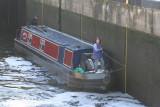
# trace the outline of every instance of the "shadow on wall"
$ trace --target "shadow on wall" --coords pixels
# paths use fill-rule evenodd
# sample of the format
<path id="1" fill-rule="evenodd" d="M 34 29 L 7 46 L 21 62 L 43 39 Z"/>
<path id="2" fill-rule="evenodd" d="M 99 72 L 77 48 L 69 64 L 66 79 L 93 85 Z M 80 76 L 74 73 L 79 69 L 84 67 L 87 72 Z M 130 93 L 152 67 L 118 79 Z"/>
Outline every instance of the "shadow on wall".
<path id="1" fill-rule="evenodd" d="M 23 23 L 26 21 L 21 19 L 20 21 L 20 15 L 21 17 L 25 17 L 25 7 L 26 3 L 25 5 L 25 0 L 0 0 L 0 35 L 1 33 L 0 39 L 3 40 L 9 41 L 13 41 L 13 40 L 16 36 L 16 29 L 17 29 L 22 25 L 21 21 L 23 21 Z M 23 16 L 22 16 L 21 12 L 22 13 L 24 14 Z"/>

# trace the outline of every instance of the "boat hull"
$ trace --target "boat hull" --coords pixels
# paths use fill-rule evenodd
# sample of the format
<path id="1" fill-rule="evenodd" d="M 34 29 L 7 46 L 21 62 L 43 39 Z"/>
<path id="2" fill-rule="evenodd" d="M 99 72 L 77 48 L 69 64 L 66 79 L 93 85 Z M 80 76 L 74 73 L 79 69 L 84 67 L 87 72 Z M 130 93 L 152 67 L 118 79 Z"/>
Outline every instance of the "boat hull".
<path id="1" fill-rule="evenodd" d="M 103 81 L 105 80 L 101 79 L 85 79 L 75 78 L 74 76 L 70 75 L 69 74 L 67 85 L 73 89 L 83 90 L 88 91 L 97 91 L 95 92 L 100 91 L 104 91 L 102 92 L 107 91 L 109 91 L 109 87 L 106 87 L 110 85 L 109 84 L 105 84 Z"/>

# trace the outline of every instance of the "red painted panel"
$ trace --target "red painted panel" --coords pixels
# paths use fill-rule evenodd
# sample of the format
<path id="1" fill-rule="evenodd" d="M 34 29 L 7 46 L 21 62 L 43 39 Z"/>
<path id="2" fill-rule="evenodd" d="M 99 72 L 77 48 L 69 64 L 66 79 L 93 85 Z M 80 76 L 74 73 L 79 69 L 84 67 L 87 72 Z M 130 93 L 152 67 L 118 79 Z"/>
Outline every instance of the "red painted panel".
<path id="1" fill-rule="evenodd" d="M 26 30 L 22 30 L 21 37 L 21 41 L 25 42 L 26 43 L 27 43 L 28 33 Z"/>
<path id="2" fill-rule="evenodd" d="M 40 43 L 40 37 L 37 36 L 33 34 L 32 36 L 32 40 L 31 45 L 32 46 L 37 49 L 39 49 Z"/>
<path id="3" fill-rule="evenodd" d="M 68 66 L 71 67 L 72 61 L 73 52 L 69 50 L 65 49 L 64 56 L 64 62 L 63 63 Z"/>
<path id="4" fill-rule="evenodd" d="M 48 55 L 54 58 L 54 59 L 58 59 L 59 47 L 59 46 L 55 44 L 48 41 L 45 41 L 45 45 L 44 52 Z"/>
<path id="5" fill-rule="evenodd" d="M 38 36 L 38 35 L 32 33 L 32 37 L 31 46 L 39 50 L 40 46 L 40 41 L 41 39 L 45 40 L 45 45 L 43 53 L 44 53 L 49 56 L 55 59 L 58 59 L 59 50 L 59 46 L 53 43 L 48 41 L 43 38 Z M 27 43 L 28 35 L 30 32 L 26 31 L 27 30 L 22 30 L 22 34 L 21 39 L 23 42 Z"/>

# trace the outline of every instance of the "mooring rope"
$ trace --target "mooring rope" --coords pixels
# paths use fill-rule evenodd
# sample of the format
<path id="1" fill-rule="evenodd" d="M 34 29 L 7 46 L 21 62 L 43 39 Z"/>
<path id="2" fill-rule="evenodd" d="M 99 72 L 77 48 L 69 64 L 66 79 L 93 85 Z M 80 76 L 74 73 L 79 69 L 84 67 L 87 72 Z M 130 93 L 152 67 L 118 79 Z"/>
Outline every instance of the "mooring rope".
<path id="1" fill-rule="evenodd" d="M 118 61 L 113 58 L 107 54 L 103 52 L 104 55 L 116 63 L 124 67 L 126 66 L 122 64 Z"/>

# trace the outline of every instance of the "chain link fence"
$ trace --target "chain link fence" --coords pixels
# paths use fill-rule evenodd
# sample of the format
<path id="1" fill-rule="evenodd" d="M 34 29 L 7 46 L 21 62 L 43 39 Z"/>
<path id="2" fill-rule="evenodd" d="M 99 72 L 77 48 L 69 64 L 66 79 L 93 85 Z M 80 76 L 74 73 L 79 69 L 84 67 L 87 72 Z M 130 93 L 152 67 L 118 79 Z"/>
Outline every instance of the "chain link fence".
<path id="1" fill-rule="evenodd" d="M 160 0 L 128 0 L 128 3 L 131 5 L 135 5 L 148 8 L 160 9 Z M 127 1 L 125 0 L 112 0 L 115 1 L 124 3 Z"/>

